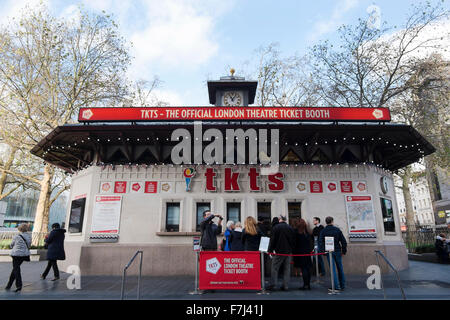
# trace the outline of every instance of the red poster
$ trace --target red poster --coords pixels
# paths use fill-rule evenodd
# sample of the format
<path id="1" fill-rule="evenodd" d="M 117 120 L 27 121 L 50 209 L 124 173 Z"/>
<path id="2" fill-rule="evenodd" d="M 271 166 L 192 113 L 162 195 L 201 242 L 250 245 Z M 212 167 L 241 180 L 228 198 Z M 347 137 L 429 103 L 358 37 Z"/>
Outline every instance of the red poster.
<path id="1" fill-rule="evenodd" d="M 116 181 L 114 185 L 114 193 L 126 193 L 127 183 L 126 181 Z"/>
<path id="2" fill-rule="evenodd" d="M 391 120 L 389 109 L 385 108 L 365 108 L 325 107 L 134 107 L 122 108 L 108 107 L 106 108 L 80 108 L 78 119 L 79 122 L 114 121 L 135 121 L 200 120 L 241 120 L 296 121 L 389 121 Z"/>
<path id="3" fill-rule="evenodd" d="M 340 181 L 341 191 L 341 192 L 346 193 L 351 193 L 353 192 L 352 181 Z"/>
<path id="4" fill-rule="evenodd" d="M 145 184 L 145 193 L 157 193 L 157 181 L 146 181 Z"/>
<path id="5" fill-rule="evenodd" d="M 323 193 L 323 188 L 322 181 L 310 181 L 310 192 L 313 193 Z"/>
<path id="6" fill-rule="evenodd" d="M 202 251 L 200 254 L 199 279 L 199 289 L 203 290 L 214 289 L 223 289 L 227 290 L 234 289 L 240 289 L 261 290 L 261 284 L 260 253 L 256 251 L 236 251 L 232 252 L 214 251 Z"/>

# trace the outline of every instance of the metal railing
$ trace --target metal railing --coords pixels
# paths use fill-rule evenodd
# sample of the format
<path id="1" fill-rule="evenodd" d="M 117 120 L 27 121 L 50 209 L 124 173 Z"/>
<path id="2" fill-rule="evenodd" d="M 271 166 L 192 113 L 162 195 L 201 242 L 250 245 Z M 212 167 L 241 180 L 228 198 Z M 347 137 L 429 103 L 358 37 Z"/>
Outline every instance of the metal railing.
<path id="1" fill-rule="evenodd" d="M 393 270 L 396 276 L 398 284 L 402 294 L 403 300 L 406 300 L 405 294 L 401 284 L 397 269 L 396 269 L 384 255 L 381 251 L 377 250 L 375 250 L 375 254 L 378 266 L 380 269 L 381 271 L 381 268 L 379 262 L 378 255 L 382 257 L 390 268 Z M 386 299 L 386 294 L 382 279 L 382 278 L 380 274 L 381 285 L 383 289 L 384 299 Z"/>
<path id="2" fill-rule="evenodd" d="M 141 293 L 140 286 L 142 271 L 143 251 L 138 250 L 130 260 L 123 270 L 123 274 L 121 292 L 121 300 L 125 299 L 124 298 L 124 294 L 126 277 L 126 272 L 127 270 L 131 265 L 139 253 L 140 255 L 140 259 L 139 274 L 138 278 L 137 297 L 138 301 L 140 298 Z"/>
<path id="3" fill-rule="evenodd" d="M 419 252 L 421 248 L 423 250 L 429 249 L 428 250 L 434 251 L 434 246 L 437 236 L 441 233 L 447 234 L 448 232 L 447 227 L 439 227 L 413 226 L 415 225 L 409 226 L 408 224 L 407 230 L 402 232 L 402 237 L 409 252 Z"/>

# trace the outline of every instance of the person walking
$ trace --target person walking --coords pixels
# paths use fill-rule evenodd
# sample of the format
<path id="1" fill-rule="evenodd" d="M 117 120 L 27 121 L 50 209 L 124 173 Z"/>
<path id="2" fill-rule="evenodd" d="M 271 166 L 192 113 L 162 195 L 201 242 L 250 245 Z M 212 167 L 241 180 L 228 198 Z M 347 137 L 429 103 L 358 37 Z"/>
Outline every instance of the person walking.
<path id="1" fill-rule="evenodd" d="M 275 252 L 277 254 L 283 254 L 273 256 L 271 270 L 271 279 L 267 290 L 276 290 L 279 270 L 283 265 L 283 285 L 282 290 L 288 290 L 289 285 L 290 271 L 291 256 L 287 256 L 292 254 L 295 243 L 295 238 L 294 229 L 286 223 L 286 217 L 280 215 L 279 219 L 279 223 L 273 228 L 268 250 L 269 253 Z"/>
<path id="2" fill-rule="evenodd" d="M 217 251 L 217 237 L 222 231 L 222 225 L 221 225 L 223 218 L 222 216 L 217 214 L 213 215 L 210 210 L 206 210 L 203 214 L 203 220 L 200 225 L 201 237 L 200 241 L 201 251 Z M 217 225 L 212 220 L 218 216 L 219 221 Z"/>
<path id="3" fill-rule="evenodd" d="M 231 221 L 228 221 L 226 226 L 226 230 L 224 234 L 224 238 L 225 242 L 222 249 L 224 251 L 231 251 L 231 241 L 232 232 L 234 228 L 234 222 L 230 220 Z"/>
<path id="4" fill-rule="evenodd" d="M 31 236 L 27 233 L 28 229 L 28 225 L 25 223 L 21 223 L 18 228 L 19 234 L 14 237 L 10 245 L 11 251 L 12 262 L 13 268 L 8 282 L 4 290 L 10 290 L 15 280 L 16 288 L 15 292 L 21 291 L 22 287 L 21 269 L 20 268 L 21 264 L 25 261 L 30 261 L 30 256 Z"/>
<path id="5" fill-rule="evenodd" d="M 320 218 L 318 217 L 314 217 L 313 220 L 314 228 L 312 232 L 312 240 L 314 244 L 314 248 L 316 245 L 318 250 L 318 243 L 320 232 L 324 229 L 323 225 L 320 224 Z M 316 263 L 315 259 L 317 259 L 318 267 L 320 276 L 325 276 L 325 270 L 323 260 L 321 255 L 318 255 L 313 257 L 314 264 Z M 314 268 L 314 272 L 315 274 L 315 270 Z"/>
<path id="6" fill-rule="evenodd" d="M 438 259 L 440 263 L 448 263 L 449 259 L 448 244 L 445 242 L 447 241 L 444 233 L 440 233 L 436 238 L 435 245 L 436 253 L 438 257 Z"/>
<path id="7" fill-rule="evenodd" d="M 310 254 L 312 250 L 311 243 L 311 239 L 307 231 L 307 225 L 305 219 L 294 219 L 295 241 L 295 246 L 293 252 L 295 254 Z M 293 256 L 294 264 L 294 268 L 300 268 L 302 272 L 303 285 L 299 290 L 311 290 L 310 283 L 311 273 L 310 275 L 310 270 L 312 266 L 311 257 L 309 256 Z"/>
<path id="8" fill-rule="evenodd" d="M 53 268 L 54 276 L 53 282 L 60 279 L 59 270 L 57 264 L 57 260 L 65 260 L 66 256 L 65 255 L 64 244 L 65 234 L 66 230 L 61 228 L 57 222 L 52 225 L 52 230 L 49 235 L 45 240 L 45 242 L 48 248 L 47 255 L 48 264 L 40 278 L 44 280 L 48 274 L 51 268 Z"/>
<path id="9" fill-rule="evenodd" d="M 240 223 L 239 221 L 235 223 L 235 226 L 231 234 L 231 251 L 245 251 L 244 248 L 244 246 L 242 240 L 242 234 L 243 236 L 241 222 Z"/>
<path id="10" fill-rule="evenodd" d="M 333 280 L 336 291 L 342 291 L 345 289 L 346 281 L 343 268 L 342 261 L 342 255 L 345 255 L 347 251 L 347 242 L 340 229 L 334 226 L 333 223 L 334 219 L 330 216 L 325 219 L 327 225 L 321 232 L 319 238 L 319 252 L 325 252 L 325 237 L 334 237 L 334 250 L 332 253 L 332 258 L 333 262 L 330 262 L 329 255 L 327 255 L 328 262 L 331 268 L 332 265 L 334 278 Z"/>
<path id="11" fill-rule="evenodd" d="M 242 241 L 244 247 L 244 251 L 258 251 L 259 249 L 260 240 L 263 235 L 261 231 L 257 226 L 257 223 L 254 217 L 247 217 L 244 223 L 244 228 L 242 232 L 242 236 L 241 243 Z"/>

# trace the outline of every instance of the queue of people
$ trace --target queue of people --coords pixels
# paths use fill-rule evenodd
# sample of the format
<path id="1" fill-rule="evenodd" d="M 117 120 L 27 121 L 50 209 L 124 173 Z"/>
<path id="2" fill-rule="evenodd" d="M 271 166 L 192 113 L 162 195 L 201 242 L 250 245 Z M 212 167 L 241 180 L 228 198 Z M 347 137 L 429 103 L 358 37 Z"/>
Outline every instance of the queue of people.
<path id="1" fill-rule="evenodd" d="M 303 283 L 299 290 L 311 290 L 310 283 L 314 260 L 309 255 L 317 251 L 321 253 L 325 252 L 325 237 L 334 237 L 334 251 L 332 255 L 333 280 L 335 291 L 341 291 L 345 289 L 346 283 L 341 257 L 347 253 L 347 243 L 340 229 L 334 226 L 333 218 L 328 216 L 325 220 L 327 227 L 321 226 L 319 217 L 313 217 L 314 228 L 310 234 L 308 230 L 307 223 L 304 219 L 298 218 L 293 220 L 292 227 L 287 222 L 286 217 L 282 215 L 273 219 L 269 228 L 260 221 L 258 222 L 252 217 L 246 217 L 243 229 L 240 222 L 228 221 L 220 249 L 224 251 L 259 251 L 261 237 L 270 237 L 268 250 L 271 260 L 271 270 L 268 290 L 278 290 L 278 278 L 281 271 L 283 280 L 279 290 L 289 290 L 289 283 L 291 272 L 291 265 L 293 261 L 293 267 L 301 271 Z M 205 211 L 203 220 L 201 224 L 201 244 L 202 250 L 213 251 L 217 250 L 217 236 L 221 234 L 222 228 L 221 223 L 224 218 L 220 215 L 212 215 L 210 211 Z M 317 260 L 320 277 L 326 275 L 322 255 L 313 256 Z M 216 217 L 220 218 L 217 224 L 212 221 Z M 329 255 L 327 261 L 330 266 Z"/>
<path id="2" fill-rule="evenodd" d="M 23 286 L 21 272 L 21 266 L 23 262 L 30 261 L 30 250 L 32 243 L 32 238 L 30 234 L 28 224 L 23 223 L 18 226 L 19 233 L 11 240 L 10 248 L 12 249 L 10 254 L 12 258 L 12 263 L 13 267 L 7 285 L 5 286 L 5 290 L 10 290 L 15 282 L 16 287 L 15 292 L 20 292 Z M 57 260 L 65 260 L 64 241 L 65 237 L 64 234 L 67 230 L 61 229 L 60 224 L 56 223 L 52 225 L 52 231 L 46 237 L 44 241 L 45 243 L 44 247 L 47 249 L 47 255 L 48 265 L 40 277 L 43 281 L 48 274 L 51 268 L 53 268 L 54 274 L 52 281 L 59 280 L 60 276 L 57 264 Z"/>

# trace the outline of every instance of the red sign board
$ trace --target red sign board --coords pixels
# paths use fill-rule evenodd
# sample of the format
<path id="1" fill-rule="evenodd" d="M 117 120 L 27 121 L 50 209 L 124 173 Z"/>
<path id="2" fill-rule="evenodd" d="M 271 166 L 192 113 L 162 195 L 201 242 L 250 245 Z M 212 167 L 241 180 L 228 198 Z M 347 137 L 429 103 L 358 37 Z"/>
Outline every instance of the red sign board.
<path id="1" fill-rule="evenodd" d="M 202 251 L 200 254 L 199 281 L 199 289 L 204 290 L 224 289 L 228 290 L 232 289 L 257 290 L 261 289 L 260 253 L 256 251 Z"/>
<path id="2" fill-rule="evenodd" d="M 116 181 L 114 185 L 114 193 L 126 193 L 127 189 L 127 182 L 125 181 Z"/>
<path id="3" fill-rule="evenodd" d="M 310 181 L 310 192 L 313 193 L 321 193 L 323 192 L 323 188 L 322 181 Z"/>
<path id="4" fill-rule="evenodd" d="M 146 181 L 145 184 L 145 193 L 157 193 L 157 181 Z"/>
<path id="5" fill-rule="evenodd" d="M 346 193 L 352 193 L 353 191 L 352 181 L 340 181 L 341 191 L 341 192 Z"/>
<path id="6" fill-rule="evenodd" d="M 204 120 L 257 120 L 280 121 L 391 121 L 389 109 L 385 108 L 356 108 L 334 107 L 134 107 L 124 108 L 120 107 L 114 108 L 109 107 L 107 108 L 80 108 L 78 119 L 79 122 L 99 122 L 122 121 L 169 121 Z"/>

